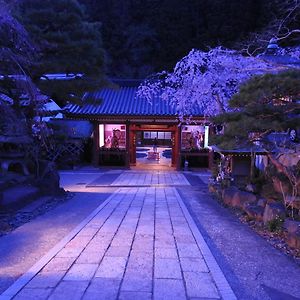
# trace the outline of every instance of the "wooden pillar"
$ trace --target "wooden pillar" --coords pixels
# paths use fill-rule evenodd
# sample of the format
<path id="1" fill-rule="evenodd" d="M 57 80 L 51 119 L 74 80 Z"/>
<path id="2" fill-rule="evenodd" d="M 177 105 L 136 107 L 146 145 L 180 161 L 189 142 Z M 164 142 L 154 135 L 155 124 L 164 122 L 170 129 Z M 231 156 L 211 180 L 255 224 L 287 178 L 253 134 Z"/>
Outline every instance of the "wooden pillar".
<path id="1" fill-rule="evenodd" d="M 174 154 L 172 158 L 172 164 L 177 168 L 175 169 L 180 170 L 181 166 L 181 154 L 180 156 L 181 150 L 181 126 L 176 126 L 176 129 L 174 133 Z"/>
<path id="2" fill-rule="evenodd" d="M 134 126 L 130 126 L 129 131 L 129 152 L 130 164 L 136 165 L 136 137 L 135 133 Z"/>
<path id="3" fill-rule="evenodd" d="M 175 143 L 176 137 L 176 131 L 172 131 L 171 134 L 171 141 L 172 153 L 171 162 L 172 166 L 175 166 L 176 162 L 177 152 L 176 141 Z"/>
<path id="4" fill-rule="evenodd" d="M 93 157 L 92 161 L 94 166 L 97 167 L 99 166 L 99 124 L 96 120 L 93 124 L 94 129 L 93 132 Z"/>
<path id="5" fill-rule="evenodd" d="M 130 146 L 130 125 L 128 121 L 126 124 L 126 167 L 129 168 L 130 168 L 130 149 L 131 151 Z"/>

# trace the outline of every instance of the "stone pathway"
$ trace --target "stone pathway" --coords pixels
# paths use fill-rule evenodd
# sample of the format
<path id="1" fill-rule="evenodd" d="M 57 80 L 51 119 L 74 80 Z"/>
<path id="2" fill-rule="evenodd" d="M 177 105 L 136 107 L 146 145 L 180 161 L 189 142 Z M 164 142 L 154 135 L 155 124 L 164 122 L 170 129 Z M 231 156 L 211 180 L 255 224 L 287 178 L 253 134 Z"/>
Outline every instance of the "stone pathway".
<path id="1" fill-rule="evenodd" d="M 188 181 L 182 173 L 173 171 L 167 171 L 169 172 L 161 171 L 154 171 L 150 172 L 140 171 L 124 171 L 111 185 L 118 186 L 162 186 L 169 185 L 167 186 L 182 185 L 190 185 Z"/>
<path id="2" fill-rule="evenodd" d="M 173 185 L 180 184 L 187 185 L 188 182 L 183 175 L 177 172 L 172 173 L 148 172 L 134 172 L 126 171 L 115 180 L 112 185 L 127 185 L 132 187 L 120 188 L 115 192 L 85 220 L 58 244 L 44 257 L 0 296 L 0 300 L 9 299 L 142 299 L 236 299 L 231 289 L 184 204 L 176 189 L 172 186 L 160 187 L 133 187 L 143 185 L 154 184 Z"/>

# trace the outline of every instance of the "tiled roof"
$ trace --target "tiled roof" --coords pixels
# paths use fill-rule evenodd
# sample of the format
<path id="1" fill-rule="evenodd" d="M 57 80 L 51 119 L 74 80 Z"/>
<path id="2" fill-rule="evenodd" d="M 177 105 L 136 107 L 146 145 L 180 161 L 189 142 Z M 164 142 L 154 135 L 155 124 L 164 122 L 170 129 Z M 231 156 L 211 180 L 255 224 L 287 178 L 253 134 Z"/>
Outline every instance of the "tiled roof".
<path id="1" fill-rule="evenodd" d="M 255 154 L 262 153 L 267 153 L 267 151 L 263 148 L 260 146 L 254 145 L 246 147 L 242 147 L 237 149 L 222 149 L 215 145 L 211 146 L 211 147 L 213 151 L 218 152 L 224 154 L 246 154 L 257 153 Z"/>
<path id="2" fill-rule="evenodd" d="M 145 99 L 137 97 L 136 93 L 138 86 L 122 86 L 118 88 L 104 88 L 99 91 L 91 93 L 85 95 L 84 100 L 84 104 L 82 105 L 71 104 L 65 107 L 66 113 L 68 115 L 93 115 L 126 116 L 124 115 L 133 116 L 155 116 L 168 117 L 177 115 L 176 108 L 170 105 L 165 101 L 158 97 L 149 102 Z M 202 116 L 203 114 L 199 106 L 195 106 L 192 113 L 193 116 Z"/>

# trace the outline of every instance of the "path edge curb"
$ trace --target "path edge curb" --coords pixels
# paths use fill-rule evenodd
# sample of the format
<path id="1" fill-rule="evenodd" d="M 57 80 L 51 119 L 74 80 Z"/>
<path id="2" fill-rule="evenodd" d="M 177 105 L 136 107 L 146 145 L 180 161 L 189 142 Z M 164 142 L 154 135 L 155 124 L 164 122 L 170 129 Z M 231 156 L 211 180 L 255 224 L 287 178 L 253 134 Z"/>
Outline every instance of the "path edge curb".
<path id="1" fill-rule="evenodd" d="M 189 212 L 180 195 L 176 188 L 174 188 L 177 199 L 179 203 L 192 232 L 197 243 L 203 255 L 215 282 L 218 289 L 221 295 L 222 299 L 227 300 L 238 300 L 227 280 L 221 269 L 215 259 L 212 253 L 200 232 L 194 220 Z"/>

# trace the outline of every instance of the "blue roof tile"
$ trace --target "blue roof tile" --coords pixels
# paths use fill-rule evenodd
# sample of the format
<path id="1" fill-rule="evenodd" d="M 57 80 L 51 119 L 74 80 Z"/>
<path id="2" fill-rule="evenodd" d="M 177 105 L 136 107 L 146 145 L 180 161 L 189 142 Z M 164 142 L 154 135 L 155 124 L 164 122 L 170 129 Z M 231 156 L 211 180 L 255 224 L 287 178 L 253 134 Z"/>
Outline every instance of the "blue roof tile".
<path id="1" fill-rule="evenodd" d="M 65 107 L 68 115 L 103 115 L 101 116 L 109 115 L 122 116 L 126 115 L 131 116 L 164 116 L 168 117 L 177 115 L 176 108 L 165 101 L 158 97 L 152 100 L 152 104 L 143 98 L 137 97 L 136 93 L 138 88 L 133 86 L 122 86 L 119 88 L 104 88 L 96 92 L 86 94 L 83 101 L 83 105 L 70 104 Z M 202 116 L 203 114 L 199 106 L 195 105 L 193 109 L 192 115 L 197 116 Z"/>

